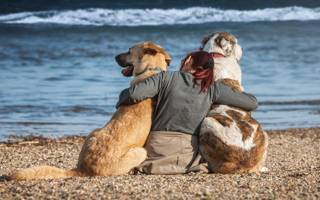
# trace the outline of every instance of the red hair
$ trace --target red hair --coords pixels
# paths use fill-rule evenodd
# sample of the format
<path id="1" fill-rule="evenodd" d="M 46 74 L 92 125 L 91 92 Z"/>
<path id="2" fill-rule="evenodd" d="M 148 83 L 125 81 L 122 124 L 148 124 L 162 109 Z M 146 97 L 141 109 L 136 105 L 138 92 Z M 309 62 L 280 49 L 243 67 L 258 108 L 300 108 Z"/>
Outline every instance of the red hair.
<path id="1" fill-rule="evenodd" d="M 194 77 L 194 81 L 193 79 L 194 84 L 199 85 L 200 85 L 201 89 L 201 92 L 207 92 L 210 86 L 213 84 L 214 80 L 214 74 L 213 69 L 214 65 L 213 58 L 212 54 L 209 53 L 204 51 L 198 51 L 190 53 L 182 60 L 180 71 L 189 71 L 193 70 L 195 71 L 191 73 Z M 190 59 L 191 65 L 186 62 L 186 61 Z"/>

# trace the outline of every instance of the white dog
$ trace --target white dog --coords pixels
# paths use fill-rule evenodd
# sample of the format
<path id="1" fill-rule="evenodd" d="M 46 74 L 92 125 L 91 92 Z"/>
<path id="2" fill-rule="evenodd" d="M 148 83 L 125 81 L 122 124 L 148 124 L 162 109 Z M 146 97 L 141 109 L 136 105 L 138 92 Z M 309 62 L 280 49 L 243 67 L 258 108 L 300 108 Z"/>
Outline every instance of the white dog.
<path id="1" fill-rule="evenodd" d="M 241 109 L 225 105 L 213 105 L 211 110 L 201 125 L 200 135 L 200 149 L 201 153 L 208 163 L 209 168 L 212 172 L 225 173 L 233 173 L 256 172 L 267 171 L 267 168 L 263 167 L 266 158 L 268 142 L 268 136 L 262 129 L 260 124 L 256 120 L 251 117 L 251 113 Z M 235 37 L 229 33 L 223 32 L 218 32 L 205 37 L 202 42 L 202 50 L 213 53 L 215 65 L 214 70 L 215 81 L 220 80 L 237 92 L 244 90 L 241 84 L 241 69 L 239 64 L 242 54 L 242 50 Z"/>
<path id="2" fill-rule="evenodd" d="M 224 79 L 230 79 L 239 81 L 240 86 L 241 84 L 241 76 L 242 78 L 241 69 L 239 63 L 242 56 L 242 48 L 238 45 L 235 37 L 227 33 L 221 32 L 222 33 L 217 33 L 213 35 L 209 38 L 204 39 L 205 44 L 203 44 L 202 50 L 211 53 L 219 54 L 223 56 L 218 58 L 220 59 L 215 59 L 215 67 L 214 71 L 215 75 L 215 80 Z"/>

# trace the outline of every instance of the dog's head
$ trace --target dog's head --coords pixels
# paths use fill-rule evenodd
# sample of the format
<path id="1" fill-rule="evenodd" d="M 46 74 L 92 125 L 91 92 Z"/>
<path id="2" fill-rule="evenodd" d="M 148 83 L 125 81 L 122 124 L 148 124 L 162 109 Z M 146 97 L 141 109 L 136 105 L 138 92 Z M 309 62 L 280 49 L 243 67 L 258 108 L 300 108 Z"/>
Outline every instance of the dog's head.
<path id="1" fill-rule="evenodd" d="M 166 71 L 169 64 L 171 60 L 171 56 L 160 46 L 151 42 L 143 42 L 135 45 L 130 48 L 127 52 L 119 54 L 115 58 L 117 63 L 124 68 L 121 73 L 125 76 L 137 76 L 149 70 L 152 70 L 156 68 L 162 71 Z"/>
<path id="2" fill-rule="evenodd" d="M 243 87 L 241 85 L 241 68 L 239 63 L 242 56 L 242 49 L 238 43 L 236 37 L 229 33 L 225 32 L 218 32 L 209 35 L 203 38 L 201 48 L 205 51 L 212 53 L 222 54 L 224 57 L 216 59 L 214 71 L 215 75 L 215 80 L 224 79 L 230 79 L 238 81 L 241 89 L 243 90 Z M 232 87 L 235 87 L 234 83 Z"/>
<path id="3" fill-rule="evenodd" d="M 223 55 L 226 57 L 230 56 L 234 56 L 237 61 L 239 62 L 242 56 L 242 50 L 241 46 L 237 43 L 237 40 L 235 36 L 229 33 L 225 32 L 217 32 L 208 35 L 204 37 L 201 43 L 201 49 L 208 52 L 213 53 L 218 53 Z"/>

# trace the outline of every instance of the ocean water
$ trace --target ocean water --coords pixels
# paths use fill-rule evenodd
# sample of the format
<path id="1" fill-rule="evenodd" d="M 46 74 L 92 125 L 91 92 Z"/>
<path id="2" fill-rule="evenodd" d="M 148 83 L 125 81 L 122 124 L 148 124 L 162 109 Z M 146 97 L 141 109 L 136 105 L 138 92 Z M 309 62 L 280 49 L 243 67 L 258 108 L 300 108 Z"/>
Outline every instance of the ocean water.
<path id="1" fill-rule="evenodd" d="M 46 136 L 87 135 L 91 130 L 103 126 L 110 118 L 115 109 L 115 105 L 120 91 L 129 85 L 130 79 L 122 76 L 121 71 L 114 59 L 117 54 L 125 51 L 134 44 L 143 41 L 148 40 L 161 44 L 173 57 L 170 70 L 177 70 L 181 59 L 189 52 L 198 48 L 202 37 L 206 34 L 216 31 L 227 31 L 236 35 L 244 51 L 242 62 L 243 82 L 246 91 L 257 95 L 260 105 L 254 115 L 263 125 L 264 129 L 280 129 L 298 127 L 316 127 L 320 125 L 320 1 L 306 1 L 297 5 L 294 1 L 270 1 L 270 5 L 249 3 L 237 6 L 219 1 L 217 6 L 210 1 L 202 1 L 198 4 L 187 0 L 185 4 L 164 3 L 170 1 L 156 1 L 152 5 L 146 1 L 138 3 L 108 4 L 96 1 L 91 5 L 84 3 L 75 7 L 63 1 L 58 1 L 57 5 L 40 3 L 36 10 L 29 3 L 19 4 L 13 1 L 0 6 L 0 139 L 5 139 L 11 135 L 42 135 Z"/>

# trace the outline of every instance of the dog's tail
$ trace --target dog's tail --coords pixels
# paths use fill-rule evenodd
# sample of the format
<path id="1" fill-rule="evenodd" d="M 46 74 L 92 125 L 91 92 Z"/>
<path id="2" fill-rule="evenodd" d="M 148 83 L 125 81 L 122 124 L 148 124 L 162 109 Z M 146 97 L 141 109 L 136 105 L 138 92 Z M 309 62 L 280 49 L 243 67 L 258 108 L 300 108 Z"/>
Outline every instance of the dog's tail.
<path id="1" fill-rule="evenodd" d="M 7 177 L 8 180 L 25 180 L 44 179 L 56 179 L 73 177 L 80 176 L 85 176 L 85 174 L 76 169 L 67 170 L 55 167 L 49 166 L 36 166 L 38 167 L 33 167 L 25 169 L 15 171 L 9 175 Z"/>

